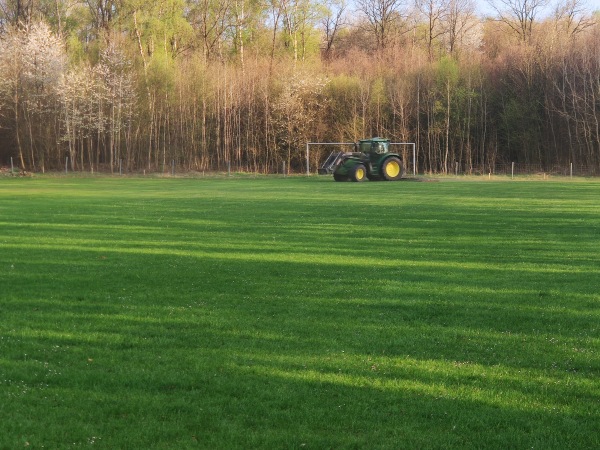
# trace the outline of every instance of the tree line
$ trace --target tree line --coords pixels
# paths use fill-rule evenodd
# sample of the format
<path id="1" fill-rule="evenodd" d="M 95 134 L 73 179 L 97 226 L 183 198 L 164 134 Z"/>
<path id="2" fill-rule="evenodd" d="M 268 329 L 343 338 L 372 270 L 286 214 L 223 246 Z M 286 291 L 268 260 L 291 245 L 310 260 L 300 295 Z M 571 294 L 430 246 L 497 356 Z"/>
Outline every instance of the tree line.
<path id="1" fill-rule="evenodd" d="M 577 164 L 600 169 L 600 27 L 597 14 L 586 9 L 583 0 L 563 0 L 551 5 L 548 0 L 490 0 L 488 16 L 477 14 L 474 0 L 357 0 L 350 6 L 343 0 L 43 0 L 0 0 L 0 165 L 12 158 L 23 169 L 34 171 L 57 170 L 67 164 L 74 171 L 167 171 L 173 162 L 185 170 L 234 170 L 268 173 L 280 170 L 305 171 L 305 142 L 345 142 L 375 136 L 416 143 L 418 171 L 439 173 L 490 171 L 496 163 Z M 330 148 L 312 147 L 309 162 L 313 172 Z"/>

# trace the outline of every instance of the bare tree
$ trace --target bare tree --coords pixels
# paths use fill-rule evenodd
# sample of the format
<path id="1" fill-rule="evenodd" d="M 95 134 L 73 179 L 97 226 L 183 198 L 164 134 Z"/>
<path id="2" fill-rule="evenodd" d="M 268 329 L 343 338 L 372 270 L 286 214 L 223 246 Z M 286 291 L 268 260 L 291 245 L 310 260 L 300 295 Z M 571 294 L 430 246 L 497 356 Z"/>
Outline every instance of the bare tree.
<path id="1" fill-rule="evenodd" d="M 447 49 L 449 53 L 454 54 L 460 44 L 467 40 L 467 36 L 473 32 L 480 23 L 476 16 L 474 0 L 448 0 L 447 7 L 447 13 L 444 22 L 444 28 L 446 37 Z"/>
<path id="2" fill-rule="evenodd" d="M 416 7 L 425 20 L 426 34 L 426 42 L 429 58 L 433 60 L 433 49 L 435 41 L 444 34 L 443 22 L 448 14 L 449 6 L 447 0 L 416 0 Z"/>
<path id="3" fill-rule="evenodd" d="M 229 20 L 232 4 L 232 0 L 189 0 L 187 11 L 187 18 L 190 23 L 197 33 L 202 46 L 204 57 L 208 60 L 216 54 L 220 56 L 221 46 L 221 42 L 226 31 L 230 26 Z"/>
<path id="4" fill-rule="evenodd" d="M 497 19 L 507 25 L 517 36 L 520 41 L 526 43 L 530 42 L 534 24 L 540 12 L 549 5 L 550 0 L 489 0 L 490 5 L 497 15 Z"/>
<path id="5" fill-rule="evenodd" d="M 275 51 L 277 39 L 277 33 L 283 11 L 283 0 L 268 0 L 268 6 L 270 18 L 272 29 L 271 44 L 270 48 L 269 71 L 269 78 L 271 78 L 273 71 L 273 67 L 275 55 Z"/>
<path id="6" fill-rule="evenodd" d="M 0 30 L 5 29 L 10 26 L 23 27 L 28 27 L 31 23 L 34 10 L 34 0 L 0 0 Z"/>
<path id="7" fill-rule="evenodd" d="M 117 15 L 118 8 L 123 3 L 116 0 L 85 0 L 92 19 L 92 27 L 94 31 L 99 37 L 103 37 L 106 43 L 110 43 L 112 24 Z"/>
<path id="8" fill-rule="evenodd" d="M 585 6 L 585 0 L 562 0 L 556 4 L 554 12 L 554 19 L 557 27 L 561 28 L 567 35 L 571 36 L 577 34 L 595 24 L 595 20 L 590 16 Z"/>
<path id="9" fill-rule="evenodd" d="M 403 4 L 402 0 L 357 0 L 356 3 L 358 9 L 366 18 L 368 22 L 369 28 L 375 37 L 376 47 L 379 51 L 386 48 L 389 42 L 389 36 L 394 28 L 394 26 L 399 26 L 398 22 L 401 18 L 401 8 Z"/>
<path id="10" fill-rule="evenodd" d="M 325 59 L 330 59 L 335 39 L 338 33 L 345 24 L 344 15 L 347 7 L 346 0 L 330 0 L 325 3 L 326 13 L 321 22 L 323 33 L 323 41 L 324 41 L 322 49 L 323 55 Z"/>

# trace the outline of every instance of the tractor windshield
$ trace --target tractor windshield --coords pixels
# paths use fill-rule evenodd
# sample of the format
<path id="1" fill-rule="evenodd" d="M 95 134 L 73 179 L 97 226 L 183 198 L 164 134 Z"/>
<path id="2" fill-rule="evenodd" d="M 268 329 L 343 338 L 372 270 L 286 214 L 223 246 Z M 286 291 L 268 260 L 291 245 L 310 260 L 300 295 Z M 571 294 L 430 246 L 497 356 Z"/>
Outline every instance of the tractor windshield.
<path id="1" fill-rule="evenodd" d="M 387 143 L 383 142 L 373 142 L 371 151 L 374 153 L 380 154 L 387 153 Z"/>
<path id="2" fill-rule="evenodd" d="M 359 150 L 363 153 L 367 153 L 384 154 L 388 152 L 388 142 L 379 140 L 365 140 L 359 142 Z"/>

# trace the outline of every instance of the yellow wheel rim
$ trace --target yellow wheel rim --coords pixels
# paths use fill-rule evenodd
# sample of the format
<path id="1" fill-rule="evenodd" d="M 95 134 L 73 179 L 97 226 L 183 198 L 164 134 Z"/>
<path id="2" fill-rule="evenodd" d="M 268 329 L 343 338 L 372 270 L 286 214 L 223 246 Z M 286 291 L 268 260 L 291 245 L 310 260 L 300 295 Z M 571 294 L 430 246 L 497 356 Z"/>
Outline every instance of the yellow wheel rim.
<path id="1" fill-rule="evenodd" d="M 400 171 L 400 166 L 397 161 L 392 160 L 387 163 L 385 167 L 385 171 L 387 176 L 393 178 L 397 177 L 399 175 Z"/>
<path id="2" fill-rule="evenodd" d="M 356 171 L 356 178 L 357 180 L 361 180 L 365 177 L 365 173 L 364 169 L 360 168 L 359 167 Z"/>

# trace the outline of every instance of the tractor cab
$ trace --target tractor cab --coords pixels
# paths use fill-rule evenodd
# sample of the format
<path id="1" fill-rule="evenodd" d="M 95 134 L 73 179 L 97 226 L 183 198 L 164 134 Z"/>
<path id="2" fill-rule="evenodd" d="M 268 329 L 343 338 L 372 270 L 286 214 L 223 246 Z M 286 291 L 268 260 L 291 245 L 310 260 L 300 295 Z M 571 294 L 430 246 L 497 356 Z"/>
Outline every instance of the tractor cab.
<path id="1" fill-rule="evenodd" d="M 359 148 L 362 153 L 378 155 L 385 154 L 389 153 L 389 140 L 380 138 L 373 138 L 359 141 Z"/>

